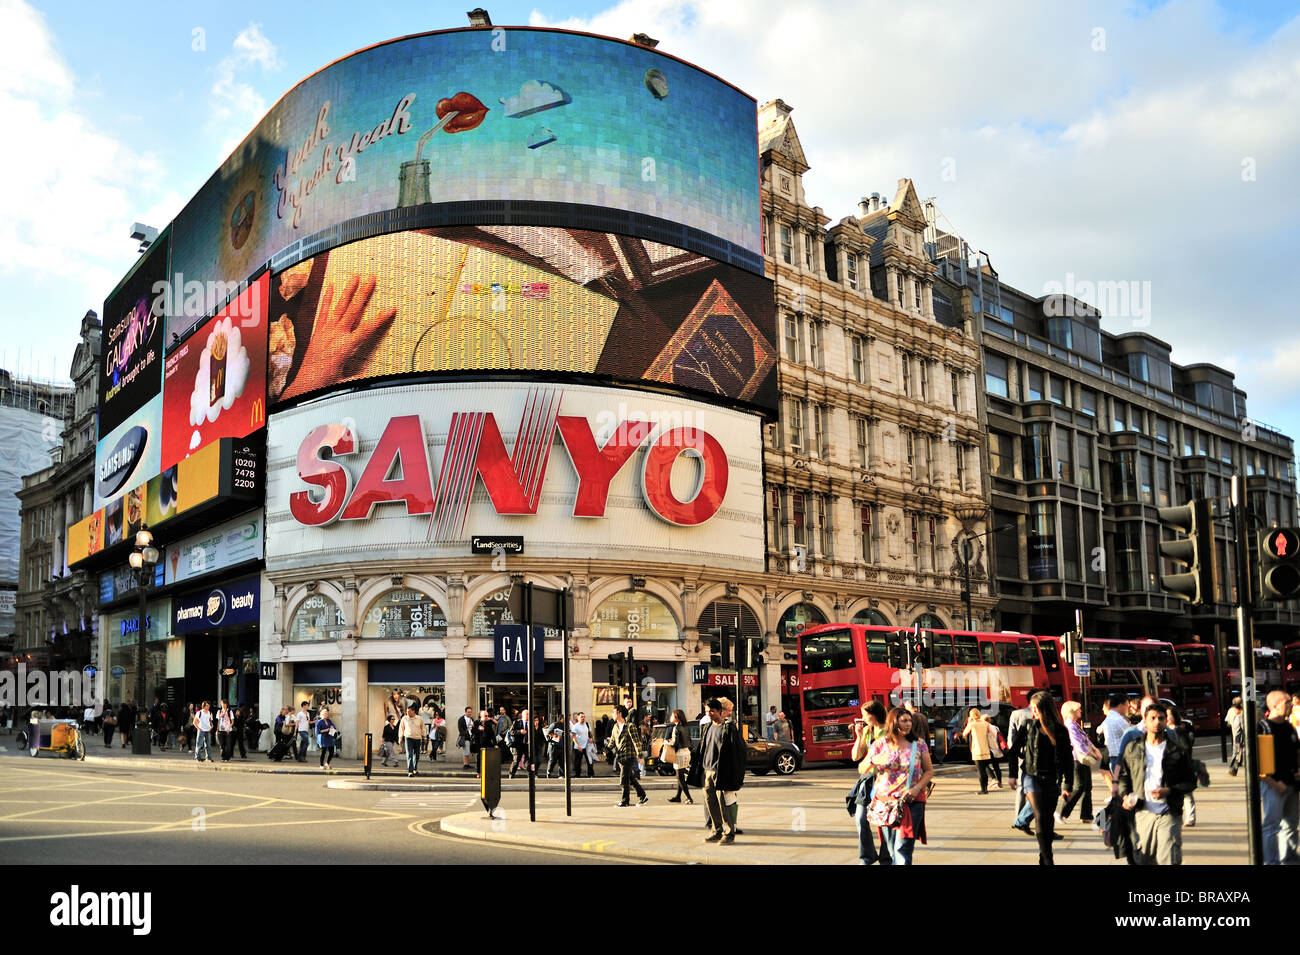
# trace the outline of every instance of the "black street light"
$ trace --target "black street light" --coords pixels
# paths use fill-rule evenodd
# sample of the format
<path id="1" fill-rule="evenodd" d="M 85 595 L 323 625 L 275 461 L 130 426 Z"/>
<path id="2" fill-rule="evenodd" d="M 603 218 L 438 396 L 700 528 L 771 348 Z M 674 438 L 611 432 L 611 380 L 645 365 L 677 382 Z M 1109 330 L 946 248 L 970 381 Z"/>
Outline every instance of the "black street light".
<path id="1" fill-rule="evenodd" d="M 961 543 L 963 562 L 964 595 L 966 624 L 966 630 L 974 631 L 973 621 L 971 588 L 970 581 L 970 565 L 973 558 L 973 547 L 972 543 L 977 535 L 969 534 L 961 539 Z M 981 537 L 1015 528 L 1016 524 L 1008 523 L 995 528 L 987 529 L 980 535 Z M 991 581 L 991 572 L 987 576 Z"/>
<path id="2" fill-rule="evenodd" d="M 140 596 L 138 624 L 136 693 L 136 724 L 133 734 L 133 753 L 147 755 L 151 752 L 147 723 L 149 711 L 145 703 L 146 685 L 146 650 L 147 590 L 160 557 L 159 550 L 152 545 L 153 535 L 145 525 L 136 533 L 136 548 L 129 556 L 129 563 L 135 577 Z"/>

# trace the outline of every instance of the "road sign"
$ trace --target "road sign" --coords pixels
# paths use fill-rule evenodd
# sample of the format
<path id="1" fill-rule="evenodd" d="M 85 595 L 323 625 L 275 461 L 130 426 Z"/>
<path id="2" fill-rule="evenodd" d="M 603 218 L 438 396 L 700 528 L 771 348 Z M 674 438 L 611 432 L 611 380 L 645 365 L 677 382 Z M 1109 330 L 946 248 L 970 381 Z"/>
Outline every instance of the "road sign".
<path id="1" fill-rule="evenodd" d="M 1090 654 L 1086 653 L 1076 653 L 1074 656 L 1073 666 L 1075 675 L 1079 677 L 1088 677 L 1090 674 Z"/>

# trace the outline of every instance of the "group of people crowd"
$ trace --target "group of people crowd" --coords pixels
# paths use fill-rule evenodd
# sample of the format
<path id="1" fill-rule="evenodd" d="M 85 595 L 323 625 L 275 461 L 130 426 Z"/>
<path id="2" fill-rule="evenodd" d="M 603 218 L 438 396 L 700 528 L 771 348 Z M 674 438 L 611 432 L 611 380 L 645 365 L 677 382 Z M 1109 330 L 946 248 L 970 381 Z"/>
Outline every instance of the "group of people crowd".
<path id="1" fill-rule="evenodd" d="M 1134 702 L 1116 694 L 1103 703 L 1104 718 L 1093 737 L 1084 727 L 1082 705 L 1071 700 L 1059 705 L 1048 691 L 1032 693 L 1027 706 L 1012 712 L 1006 735 L 978 708 L 972 708 L 960 736 L 968 741 L 979 776 L 980 794 L 1003 788 L 999 760 L 1006 757 L 1010 788 L 1017 792 L 1013 828 L 1037 839 L 1040 865 L 1053 865 L 1053 842 L 1064 838 L 1056 831 L 1078 806 L 1081 823 L 1095 825 L 1115 856 L 1137 865 L 1179 865 L 1182 860 L 1182 828 L 1195 826 L 1195 790 L 1210 783 L 1208 768 L 1194 756 L 1190 727 L 1171 704 L 1148 697 Z M 846 802 L 857 823 L 861 864 L 911 864 L 916 840 L 926 842 L 924 807 L 934 778 L 923 717 L 910 703 L 888 710 L 877 700 L 862 706 L 862 719 L 855 721 L 853 755 L 860 775 Z M 1258 733 L 1272 739 L 1273 767 L 1261 783 L 1264 864 L 1300 864 L 1297 841 L 1300 830 L 1300 698 L 1276 689 L 1268 694 Z M 1236 776 L 1244 742 L 1242 700 L 1235 699 L 1225 719 L 1234 737 L 1229 773 Z M 1106 792 L 1094 814 L 1093 769 L 1097 769 Z"/>

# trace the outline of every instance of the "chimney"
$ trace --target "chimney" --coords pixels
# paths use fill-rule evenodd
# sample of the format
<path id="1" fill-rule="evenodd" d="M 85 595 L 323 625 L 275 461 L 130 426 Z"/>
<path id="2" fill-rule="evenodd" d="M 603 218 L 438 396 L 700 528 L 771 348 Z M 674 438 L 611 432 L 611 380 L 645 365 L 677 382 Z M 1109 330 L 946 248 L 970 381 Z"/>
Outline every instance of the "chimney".
<path id="1" fill-rule="evenodd" d="M 881 207 L 880 192 L 873 192 L 871 195 L 871 208 L 873 212 L 878 211 Z"/>
<path id="2" fill-rule="evenodd" d="M 869 201 L 867 197 L 862 197 L 858 204 L 858 214 L 859 218 L 864 218 L 869 214 L 871 210 Z"/>
<path id="3" fill-rule="evenodd" d="M 480 7 L 467 12 L 467 16 L 472 27 L 488 27 L 492 26 L 489 14 L 485 9 Z"/>
<path id="4" fill-rule="evenodd" d="M 644 33 L 635 33 L 629 38 L 629 42 L 646 47 L 646 48 L 653 49 L 657 47 L 659 41 Z"/>

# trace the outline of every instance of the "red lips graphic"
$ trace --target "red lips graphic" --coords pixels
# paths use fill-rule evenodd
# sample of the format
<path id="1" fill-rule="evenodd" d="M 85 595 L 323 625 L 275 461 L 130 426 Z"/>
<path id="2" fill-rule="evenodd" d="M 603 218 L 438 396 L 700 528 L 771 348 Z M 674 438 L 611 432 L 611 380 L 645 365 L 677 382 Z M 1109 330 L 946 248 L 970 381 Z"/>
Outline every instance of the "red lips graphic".
<path id="1" fill-rule="evenodd" d="M 436 113 L 440 120 L 451 111 L 458 114 L 443 127 L 445 133 L 455 133 L 473 129 L 481 124 L 488 110 L 481 101 L 471 94 L 462 91 L 449 98 L 440 99 L 436 105 Z"/>

